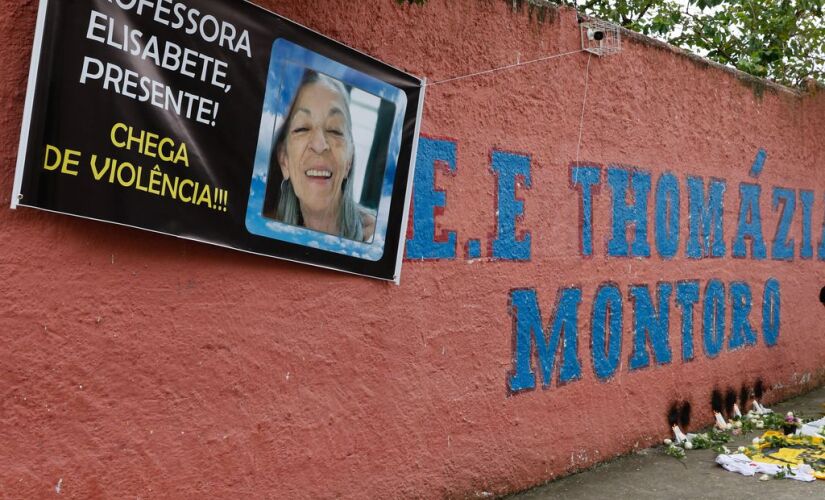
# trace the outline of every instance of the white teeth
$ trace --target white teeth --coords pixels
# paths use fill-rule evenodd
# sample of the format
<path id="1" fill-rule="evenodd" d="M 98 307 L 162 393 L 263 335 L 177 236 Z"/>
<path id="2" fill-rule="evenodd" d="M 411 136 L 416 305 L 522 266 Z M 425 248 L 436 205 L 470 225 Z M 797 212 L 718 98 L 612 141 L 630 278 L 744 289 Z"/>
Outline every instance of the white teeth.
<path id="1" fill-rule="evenodd" d="M 310 177 L 327 178 L 329 178 L 333 175 L 330 171 L 326 170 L 319 170 L 311 169 L 305 172 L 305 174 Z"/>

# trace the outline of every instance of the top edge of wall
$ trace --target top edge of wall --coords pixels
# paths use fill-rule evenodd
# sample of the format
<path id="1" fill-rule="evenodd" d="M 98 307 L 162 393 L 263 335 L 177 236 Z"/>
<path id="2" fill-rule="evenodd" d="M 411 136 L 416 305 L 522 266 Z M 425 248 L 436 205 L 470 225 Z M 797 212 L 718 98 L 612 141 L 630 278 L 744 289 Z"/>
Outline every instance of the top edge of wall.
<path id="1" fill-rule="evenodd" d="M 696 63 L 700 64 L 726 72 L 741 81 L 749 85 L 755 85 L 800 98 L 814 95 L 818 90 L 825 90 L 825 83 L 811 79 L 806 90 L 787 86 L 765 78 L 758 77 L 729 66 L 717 62 L 652 37 L 618 26 L 623 37 L 645 45 L 669 51 L 674 54 L 688 59 Z M 537 7 L 541 6 L 559 11 L 575 12 L 581 20 L 601 20 L 603 19 L 581 13 L 571 6 L 528 1 L 524 4 L 531 4 Z"/>

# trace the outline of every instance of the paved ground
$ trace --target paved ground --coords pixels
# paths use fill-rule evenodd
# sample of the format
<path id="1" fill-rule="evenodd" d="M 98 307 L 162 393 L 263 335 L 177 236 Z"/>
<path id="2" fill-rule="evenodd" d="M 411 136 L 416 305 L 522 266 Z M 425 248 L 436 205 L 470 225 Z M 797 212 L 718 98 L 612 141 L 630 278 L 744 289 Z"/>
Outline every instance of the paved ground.
<path id="1" fill-rule="evenodd" d="M 580 473 L 569 476 L 529 491 L 505 497 L 510 500 L 562 499 L 567 500 L 592 499 L 678 499 L 769 498 L 773 500 L 825 499 L 825 481 L 821 480 L 809 483 L 787 479 L 779 480 L 760 481 L 756 477 L 747 477 L 726 471 L 714 462 L 716 454 L 710 450 L 689 450 L 685 459 L 680 461 L 664 454 L 663 446 L 642 451 Z M 773 410 L 785 412 L 792 410 L 803 416 L 820 417 L 825 399 L 825 386 L 797 398 L 772 406 Z M 762 434 L 752 433 L 746 436 L 741 436 L 726 446 L 734 450 L 739 446 L 750 444 L 753 437 Z"/>

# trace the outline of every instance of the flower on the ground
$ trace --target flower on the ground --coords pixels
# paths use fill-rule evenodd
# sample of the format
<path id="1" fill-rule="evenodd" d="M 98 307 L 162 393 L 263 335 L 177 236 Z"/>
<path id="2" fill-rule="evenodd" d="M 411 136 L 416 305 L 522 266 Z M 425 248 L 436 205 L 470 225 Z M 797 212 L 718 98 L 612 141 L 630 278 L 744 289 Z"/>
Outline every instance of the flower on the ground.
<path id="1" fill-rule="evenodd" d="M 685 457 L 685 450 L 682 448 L 673 444 L 671 444 L 666 448 L 665 453 L 677 459 L 681 459 Z"/>

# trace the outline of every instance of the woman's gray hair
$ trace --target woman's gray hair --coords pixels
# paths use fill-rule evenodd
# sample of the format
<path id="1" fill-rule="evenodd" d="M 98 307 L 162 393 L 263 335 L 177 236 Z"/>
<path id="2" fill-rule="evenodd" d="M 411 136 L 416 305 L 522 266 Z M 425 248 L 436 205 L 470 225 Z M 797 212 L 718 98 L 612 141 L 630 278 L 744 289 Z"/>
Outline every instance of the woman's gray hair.
<path id="1" fill-rule="evenodd" d="M 337 80 L 312 70 L 306 70 L 296 92 L 288 114 L 282 126 L 275 137 L 272 153 L 272 159 L 278 166 L 280 153 L 284 145 L 290 122 L 293 116 L 295 104 L 300 93 L 306 86 L 316 83 L 322 83 L 331 87 L 341 94 L 345 104 L 346 130 L 346 138 L 353 150 L 350 171 L 342 183 L 342 193 L 338 224 L 340 237 L 358 241 L 364 241 L 364 231 L 362 219 L 362 211 L 357 203 L 353 199 L 353 184 L 349 177 L 353 174 L 354 156 L 354 146 L 352 134 L 352 123 L 350 111 L 350 97 L 344 85 Z M 281 182 L 276 218 L 284 223 L 297 226 L 303 226 L 303 220 L 300 207 L 300 202 L 296 195 L 291 183 L 287 178 Z M 280 168 L 276 169 L 270 167 L 270 175 L 276 171 L 280 172 Z"/>

